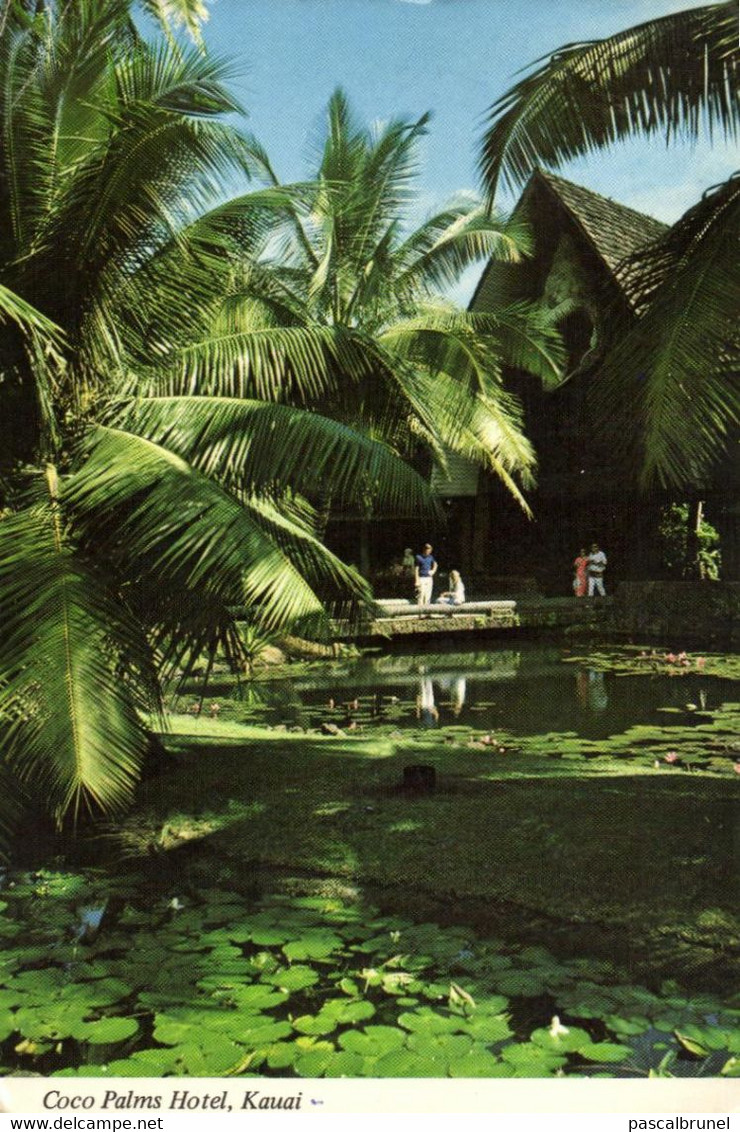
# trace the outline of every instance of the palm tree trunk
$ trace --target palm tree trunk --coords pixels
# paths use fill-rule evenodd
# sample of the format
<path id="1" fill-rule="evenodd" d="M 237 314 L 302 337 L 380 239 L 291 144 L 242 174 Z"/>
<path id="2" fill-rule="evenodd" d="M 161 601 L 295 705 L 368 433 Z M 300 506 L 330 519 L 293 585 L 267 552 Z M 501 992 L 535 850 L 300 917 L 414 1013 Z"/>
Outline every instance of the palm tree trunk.
<path id="1" fill-rule="evenodd" d="M 689 504 L 687 524 L 687 536 L 685 574 L 687 578 L 703 580 L 705 575 L 699 555 L 701 545 L 699 537 L 703 520 L 704 501 L 696 500 Z"/>

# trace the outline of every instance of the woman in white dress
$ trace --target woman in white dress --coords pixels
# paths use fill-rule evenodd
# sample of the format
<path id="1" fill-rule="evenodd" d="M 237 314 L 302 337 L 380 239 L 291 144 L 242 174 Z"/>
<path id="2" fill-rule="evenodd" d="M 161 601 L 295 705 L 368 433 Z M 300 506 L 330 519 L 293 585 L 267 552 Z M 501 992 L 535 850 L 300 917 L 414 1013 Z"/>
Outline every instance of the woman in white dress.
<path id="1" fill-rule="evenodd" d="M 449 575 L 449 583 L 450 589 L 441 593 L 438 598 L 439 603 L 454 605 L 462 605 L 465 601 L 465 588 L 459 572 L 453 569 Z"/>

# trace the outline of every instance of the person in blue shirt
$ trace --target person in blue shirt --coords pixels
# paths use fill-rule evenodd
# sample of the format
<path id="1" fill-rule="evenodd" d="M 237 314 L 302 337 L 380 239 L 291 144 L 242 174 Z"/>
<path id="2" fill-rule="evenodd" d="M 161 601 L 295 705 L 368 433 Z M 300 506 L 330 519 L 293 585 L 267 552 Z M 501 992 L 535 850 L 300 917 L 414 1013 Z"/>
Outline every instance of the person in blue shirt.
<path id="1" fill-rule="evenodd" d="M 431 601 L 434 575 L 436 574 L 438 567 L 437 563 L 432 554 L 433 549 L 431 544 L 424 544 L 422 553 L 415 556 L 415 587 L 418 605 L 428 605 Z"/>

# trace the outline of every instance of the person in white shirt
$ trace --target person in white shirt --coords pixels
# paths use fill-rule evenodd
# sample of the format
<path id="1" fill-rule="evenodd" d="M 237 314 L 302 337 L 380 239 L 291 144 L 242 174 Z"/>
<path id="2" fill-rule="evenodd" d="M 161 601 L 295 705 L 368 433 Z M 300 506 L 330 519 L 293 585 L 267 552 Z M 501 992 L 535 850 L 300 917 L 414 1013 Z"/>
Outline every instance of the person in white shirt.
<path id="1" fill-rule="evenodd" d="M 603 578 L 607 563 L 607 557 L 597 543 L 593 543 L 588 558 L 587 572 L 588 584 L 588 596 L 591 597 L 597 594 L 603 597 L 606 597 Z"/>
<path id="2" fill-rule="evenodd" d="M 453 569 L 449 575 L 449 583 L 450 589 L 441 593 L 437 599 L 439 603 L 454 605 L 462 605 L 465 601 L 465 588 L 459 572 Z"/>

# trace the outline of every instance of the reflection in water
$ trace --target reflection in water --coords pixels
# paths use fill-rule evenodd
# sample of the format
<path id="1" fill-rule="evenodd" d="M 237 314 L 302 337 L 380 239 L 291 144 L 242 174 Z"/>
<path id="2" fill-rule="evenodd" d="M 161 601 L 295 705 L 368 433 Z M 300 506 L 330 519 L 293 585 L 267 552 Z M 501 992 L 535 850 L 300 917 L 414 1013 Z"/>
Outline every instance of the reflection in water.
<path id="1" fill-rule="evenodd" d="M 738 682 L 708 679 L 704 673 L 687 672 L 679 677 L 658 673 L 618 678 L 587 663 L 570 664 L 568 650 L 521 641 L 517 648 L 459 649 L 366 654 L 358 658 L 344 658 L 318 669 L 275 681 L 259 680 L 259 692 L 264 704 L 250 703 L 248 720 L 278 725 L 313 728 L 328 724 L 365 730 L 376 726 L 436 728 L 454 724 L 480 731 L 502 729 L 519 735 L 570 731 L 589 739 L 618 734 L 637 723 L 657 724 L 666 722 L 661 712 L 670 707 L 692 712 L 691 704 L 710 710 L 720 703 L 740 698 Z M 234 718 L 240 718 L 235 704 Z"/>
<path id="2" fill-rule="evenodd" d="M 604 671 L 582 668 L 576 672 L 576 692 L 579 705 L 583 708 L 598 713 L 605 711 L 609 704 L 609 697 L 606 687 Z"/>
<path id="3" fill-rule="evenodd" d="M 430 675 L 422 667 L 416 703 L 416 715 L 424 727 L 434 727 L 439 723 L 440 714 L 436 705 L 434 681 Z M 436 682 L 438 690 L 445 696 L 445 706 L 449 706 L 455 717 L 459 716 L 465 706 L 467 687 L 466 678 L 458 674 L 448 674 L 440 675 Z"/>
<path id="4" fill-rule="evenodd" d="M 448 674 L 438 678 L 438 688 L 444 693 L 448 699 L 450 707 L 454 716 L 459 716 L 465 706 L 467 689 L 467 685 L 466 678 L 458 674 Z"/>
<path id="5" fill-rule="evenodd" d="M 424 727 L 434 727 L 439 719 L 439 712 L 435 703 L 433 682 L 431 677 L 427 675 L 421 675 L 419 691 L 417 698 L 416 715 Z"/>

